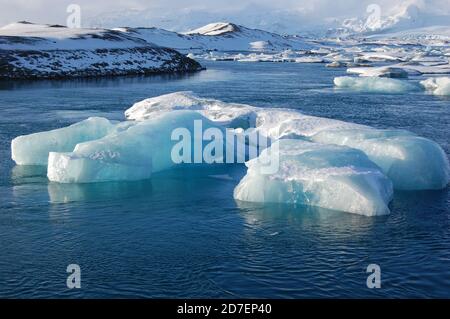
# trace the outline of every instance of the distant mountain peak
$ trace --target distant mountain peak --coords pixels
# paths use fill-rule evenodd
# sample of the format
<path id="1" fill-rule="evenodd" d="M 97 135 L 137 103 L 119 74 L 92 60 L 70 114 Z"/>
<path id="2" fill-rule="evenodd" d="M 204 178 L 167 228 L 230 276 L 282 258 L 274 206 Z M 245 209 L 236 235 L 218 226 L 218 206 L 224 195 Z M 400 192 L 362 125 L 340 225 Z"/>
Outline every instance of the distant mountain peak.
<path id="1" fill-rule="evenodd" d="M 211 23 L 197 29 L 190 31 L 189 31 L 184 34 L 194 34 L 207 35 L 211 36 L 220 35 L 228 33 L 236 32 L 240 31 L 240 27 L 235 24 L 227 22 L 217 22 L 215 23 Z"/>

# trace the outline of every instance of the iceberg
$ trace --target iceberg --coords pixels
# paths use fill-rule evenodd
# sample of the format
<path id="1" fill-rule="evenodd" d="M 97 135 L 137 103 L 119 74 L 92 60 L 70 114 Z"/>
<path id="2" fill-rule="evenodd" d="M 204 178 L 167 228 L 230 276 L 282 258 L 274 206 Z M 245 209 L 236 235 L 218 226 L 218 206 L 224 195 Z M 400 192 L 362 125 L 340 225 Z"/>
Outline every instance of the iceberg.
<path id="1" fill-rule="evenodd" d="M 346 73 L 351 73 L 358 74 L 362 77 L 377 77 L 400 78 L 407 78 L 408 76 L 408 72 L 402 68 L 394 67 L 360 67 L 356 68 L 349 68 Z"/>
<path id="2" fill-rule="evenodd" d="M 420 90 L 420 87 L 411 83 L 404 81 L 395 79 L 380 77 L 355 77 L 343 76 L 334 78 L 334 83 L 336 87 L 349 89 L 359 91 L 379 93 L 402 93 L 410 91 L 416 91 Z"/>
<path id="3" fill-rule="evenodd" d="M 421 81 L 420 83 L 426 90 L 431 92 L 435 95 L 449 96 L 450 94 L 450 77 L 438 77 L 436 78 L 430 78 L 426 80 Z"/>
<path id="4" fill-rule="evenodd" d="M 402 130 L 379 130 L 363 125 L 326 118 L 311 116 L 303 114 L 297 110 L 278 108 L 261 108 L 243 104 L 228 103 L 211 99 L 204 99 L 196 96 L 190 92 L 178 92 L 149 99 L 137 103 L 124 113 L 128 119 L 143 120 L 179 109 L 195 110 L 217 124 L 244 128 L 253 127 L 256 131 L 274 141 L 281 139 L 300 139 L 327 144 L 345 145 L 362 151 L 383 170 L 386 175 L 391 178 L 396 189 L 419 190 L 444 188 L 449 182 L 449 164 L 446 154 L 439 145 L 432 141 Z M 399 80 L 384 78 L 376 78 L 382 82 L 387 81 L 403 82 Z M 365 80 L 372 78 L 355 78 Z M 431 153 L 433 158 L 429 159 Z"/>
<path id="5" fill-rule="evenodd" d="M 268 149 L 264 150 L 260 156 L 246 163 L 248 169 L 247 173 L 234 190 L 234 198 L 241 201 L 268 203 L 285 203 L 315 206 L 345 212 L 370 216 L 390 214 L 388 205 L 393 195 L 392 183 L 366 155 L 361 151 L 341 146 L 322 144 L 290 139 L 284 139 L 276 142 Z M 267 162 L 273 147 L 277 147 L 279 158 L 279 170 L 273 174 L 264 174 L 261 170 L 261 162 Z"/>
<path id="6" fill-rule="evenodd" d="M 443 189 L 449 182 L 449 163 L 446 155 L 439 145 L 432 141 L 403 130 L 383 130 L 368 128 L 367 129 L 327 130 L 320 132 L 311 137 L 312 141 L 321 143 L 343 145 L 363 151 L 372 161 L 378 165 L 381 169 L 392 181 L 395 189 L 410 190 Z"/>
<path id="7" fill-rule="evenodd" d="M 330 157 L 333 150 L 338 154 L 351 152 L 364 155 L 363 167 L 375 168 L 391 181 L 395 189 L 409 190 L 442 189 L 449 183 L 449 163 L 446 154 L 435 142 L 402 130 L 384 130 L 337 120 L 306 115 L 297 110 L 276 108 L 261 108 L 243 104 L 231 103 L 197 97 L 189 92 L 177 92 L 138 102 L 125 112 L 128 121 L 112 122 L 103 118 L 91 118 L 65 128 L 18 137 L 12 141 L 12 158 L 20 165 L 48 165 L 47 175 L 50 181 L 62 183 L 83 183 L 148 179 L 154 173 L 172 168 L 177 162 L 173 160 L 172 152 L 176 143 L 172 138 L 173 130 L 183 127 L 189 134 L 194 131 L 194 136 L 189 135 L 191 146 L 205 137 L 195 135 L 195 121 L 201 121 L 204 130 L 211 128 L 223 132 L 229 127 L 236 136 L 250 132 L 259 134 L 258 139 L 239 139 L 248 145 L 258 146 L 259 152 L 278 141 L 280 145 L 291 145 L 295 149 L 314 148 L 315 161 L 327 163 L 319 173 L 336 168 Z M 362 165 L 354 159 L 362 155 L 345 155 L 341 166 L 358 168 Z M 242 149 L 233 145 L 232 154 L 234 158 L 254 158 L 258 154 L 241 154 Z M 228 134 L 218 134 L 222 146 L 229 147 L 227 138 Z M 299 163 L 309 170 L 314 171 L 317 167 Z M 202 143 L 200 147 L 202 154 L 208 145 Z M 200 162 L 191 160 L 191 153 L 185 163 Z M 284 200 L 291 201 L 290 197 L 280 197 L 278 201 Z M 305 171 L 301 176 L 314 176 Z M 301 169 L 294 165 L 292 172 Z M 201 163 L 213 163 L 202 159 Z M 227 149 L 226 163 L 230 153 Z M 250 161 L 255 168 L 256 162 Z M 322 197 L 320 205 L 324 206 Z M 313 200 L 309 197 L 303 200 Z"/>
<path id="8" fill-rule="evenodd" d="M 172 138 L 172 134 L 175 129 L 180 128 L 189 132 L 194 132 L 195 120 L 201 120 L 203 129 L 217 128 L 217 126 L 196 112 L 188 111 L 174 111 L 155 118 L 135 123 L 124 130 L 110 134 L 99 139 L 77 144 L 72 152 L 49 152 L 47 175 L 50 181 L 62 183 L 85 183 L 115 181 L 128 181 L 148 179 L 153 173 L 165 170 L 177 164 L 172 157 L 172 151 L 176 143 Z M 190 134 L 191 146 L 201 142 L 203 135 Z"/>
<path id="9" fill-rule="evenodd" d="M 12 159 L 19 165 L 47 165 L 49 152 L 65 152 L 72 151 L 76 144 L 83 142 L 98 139 L 108 134 L 116 126 L 105 118 L 96 117 L 92 117 L 80 122 L 79 122 L 68 127 L 16 137 L 11 144 Z"/>

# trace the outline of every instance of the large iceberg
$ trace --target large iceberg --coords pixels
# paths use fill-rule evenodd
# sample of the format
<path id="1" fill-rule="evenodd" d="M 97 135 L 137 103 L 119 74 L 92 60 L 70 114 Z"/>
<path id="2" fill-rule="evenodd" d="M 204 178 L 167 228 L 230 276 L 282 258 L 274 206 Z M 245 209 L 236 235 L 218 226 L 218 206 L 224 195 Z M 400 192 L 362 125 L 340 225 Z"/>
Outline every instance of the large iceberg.
<path id="1" fill-rule="evenodd" d="M 234 194 L 235 199 L 251 202 L 274 203 L 286 203 L 315 206 L 329 209 L 370 216 L 389 214 L 388 204 L 392 198 L 393 192 L 391 182 L 363 152 L 346 147 L 322 144 L 290 139 L 283 139 L 274 143 L 270 148 L 263 151 L 259 158 L 247 162 L 248 172 L 235 189 Z M 263 174 L 261 164 L 270 160 L 270 153 L 273 147 L 277 147 L 279 158 L 279 170 L 273 174 Z"/>
<path id="2" fill-rule="evenodd" d="M 426 80 L 421 81 L 420 83 L 426 90 L 431 92 L 435 95 L 442 95 L 449 96 L 450 94 L 450 77 L 438 77 L 434 78 L 430 78 Z"/>
<path id="3" fill-rule="evenodd" d="M 17 164 L 48 164 L 47 175 L 50 181 L 62 183 L 83 183 L 148 179 L 153 173 L 169 169 L 180 163 L 200 163 L 193 158 L 199 149 L 202 164 L 229 162 L 229 151 L 232 146 L 232 158 L 250 158 L 248 173 L 235 190 L 236 199 L 248 201 L 299 203 L 367 215 L 385 214 L 389 212 L 387 205 L 392 194 L 392 188 L 405 190 L 438 189 L 445 188 L 449 181 L 449 162 L 445 153 L 435 142 L 402 130 L 383 130 L 357 124 L 306 115 L 296 110 L 275 108 L 261 108 L 243 104 L 230 103 L 198 97 L 189 92 L 179 92 L 145 100 L 137 103 L 125 113 L 128 121 L 115 123 L 103 118 L 92 118 L 61 129 L 18 137 L 12 142 L 12 156 Z M 193 145 L 194 154 L 190 153 L 186 158 L 179 147 L 176 154 L 184 160 L 174 161 L 174 150 L 178 144 L 173 135 L 178 128 L 189 135 L 189 145 Z M 259 152 L 268 147 L 259 157 L 245 152 L 243 157 L 241 145 L 229 145 L 228 127 L 242 144 L 257 146 Z M 209 143 L 203 143 L 207 129 L 215 130 L 214 138 L 219 141 L 219 148 L 214 148 L 215 161 L 204 160 L 205 149 L 213 153 Z M 261 164 L 275 148 L 279 147 L 279 170 L 264 171 Z M 259 137 L 256 141 L 249 138 L 248 132 L 259 133 Z M 198 121 L 202 126 L 200 135 L 195 133 Z"/>
<path id="4" fill-rule="evenodd" d="M 18 165 L 47 165 L 49 152 L 65 152 L 72 151 L 77 144 L 83 142 L 98 139 L 105 136 L 114 128 L 114 124 L 104 118 L 92 117 L 83 121 L 64 128 L 57 129 L 45 132 L 41 132 L 23 136 L 19 136 L 12 140 L 11 146 L 12 158 Z"/>
<path id="5" fill-rule="evenodd" d="M 176 143 L 173 135 L 174 129 L 181 129 L 181 132 L 189 133 L 186 138 L 190 140 L 190 145 L 200 145 L 202 153 L 203 149 L 202 141 L 203 135 L 194 134 L 195 121 L 201 121 L 202 129 L 217 128 L 213 123 L 196 112 L 188 111 L 174 111 L 160 116 L 154 119 L 138 122 L 124 130 L 110 134 L 100 139 L 77 144 L 72 152 L 50 152 L 49 157 L 47 175 L 50 181 L 65 183 L 84 183 L 129 180 L 141 180 L 149 178 L 153 173 L 165 170 L 179 163 L 175 162 L 172 152 Z M 188 161 L 193 161 L 191 152 Z"/>
<path id="6" fill-rule="evenodd" d="M 420 91 L 420 86 L 414 84 L 409 82 L 400 80 L 382 77 L 373 76 L 363 77 L 355 77 L 343 76 L 334 78 L 334 83 L 336 87 L 349 89 L 358 91 L 380 93 L 402 93 L 410 91 Z"/>

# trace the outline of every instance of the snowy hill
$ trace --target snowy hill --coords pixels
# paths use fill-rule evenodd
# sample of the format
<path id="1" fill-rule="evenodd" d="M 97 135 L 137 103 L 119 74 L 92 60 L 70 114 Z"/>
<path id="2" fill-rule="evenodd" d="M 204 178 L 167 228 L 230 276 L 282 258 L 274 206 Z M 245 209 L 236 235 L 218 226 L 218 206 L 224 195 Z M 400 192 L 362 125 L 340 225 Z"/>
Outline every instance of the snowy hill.
<path id="1" fill-rule="evenodd" d="M 77 76 L 119 75 L 132 74 L 144 74 L 162 72 L 177 72 L 198 70 L 202 67 L 195 61 L 184 56 L 172 49 L 160 47 L 154 44 L 120 31 L 101 29 L 72 29 L 57 25 L 43 25 L 26 22 L 19 22 L 0 28 L 0 78 L 47 78 Z"/>
<path id="2" fill-rule="evenodd" d="M 187 51 L 194 49 L 206 51 L 282 51 L 288 49 L 301 50 L 312 49 L 311 45 L 305 42 L 303 38 L 292 36 L 283 36 L 273 33 L 256 29 L 252 29 L 239 25 L 223 22 L 209 24 L 200 28 L 184 33 L 178 33 L 156 28 L 125 28 L 113 29 L 116 31 L 123 31 L 131 36 L 138 37 L 147 41 L 158 45 L 170 47 L 178 50 Z"/>
<path id="3" fill-rule="evenodd" d="M 191 31 L 185 33 L 188 34 L 195 34 L 213 36 L 218 35 L 222 35 L 227 33 L 240 32 L 240 28 L 236 25 L 231 23 L 218 22 L 220 23 L 212 23 Z"/>

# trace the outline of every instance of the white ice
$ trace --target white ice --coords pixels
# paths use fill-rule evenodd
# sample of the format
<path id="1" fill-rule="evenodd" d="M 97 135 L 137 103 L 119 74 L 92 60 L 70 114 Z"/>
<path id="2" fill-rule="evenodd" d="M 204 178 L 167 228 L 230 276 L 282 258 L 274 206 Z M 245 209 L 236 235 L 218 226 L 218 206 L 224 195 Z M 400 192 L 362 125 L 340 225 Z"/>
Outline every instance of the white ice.
<path id="1" fill-rule="evenodd" d="M 444 95 L 449 96 L 450 94 L 450 77 L 438 77 L 434 78 L 430 78 L 426 80 L 421 81 L 420 83 L 426 90 L 431 92 L 435 95 Z"/>
<path id="2" fill-rule="evenodd" d="M 334 78 L 334 83 L 336 87 L 340 88 L 349 89 L 357 91 L 380 93 L 402 93 L 410 91 L 417 91 L 421 89 L 420 86 L 414 84 L 409 82 L 395 79 L 379 77 L 355 77 L 343 76 Z"/>
<path id="3" fill-rule="evenodd" d="M 361 67 L 357 68 L 349 68 L 346 73 L 351 73 L 358 74 L 363 77 L 377 77 L 400 78 L 407 78 L 408 76 L 408 72 L 401 68 L 391 67 Z"/>
<path id="4" fill-rule="evenodd" d="M 299 140 L 284 139 L 278 141 L 262 153 L 259 158 L 246 163 L 248 169 L 247 174 L 240 182 L 234 191 L 234 198 L 242 201 L 268 203 L 286 203 L 315 206 L 335 210 L 370 216 L 389 214 L 388 204 L 392 197 L 393 192 L 391 182 L 363 152 L 346 147 L 312 143 Z M 271 150 L 277 146 L 279 150 L 279 170 L 273 174 L 264 174 L 261 167 L 271 159 Z"/>

